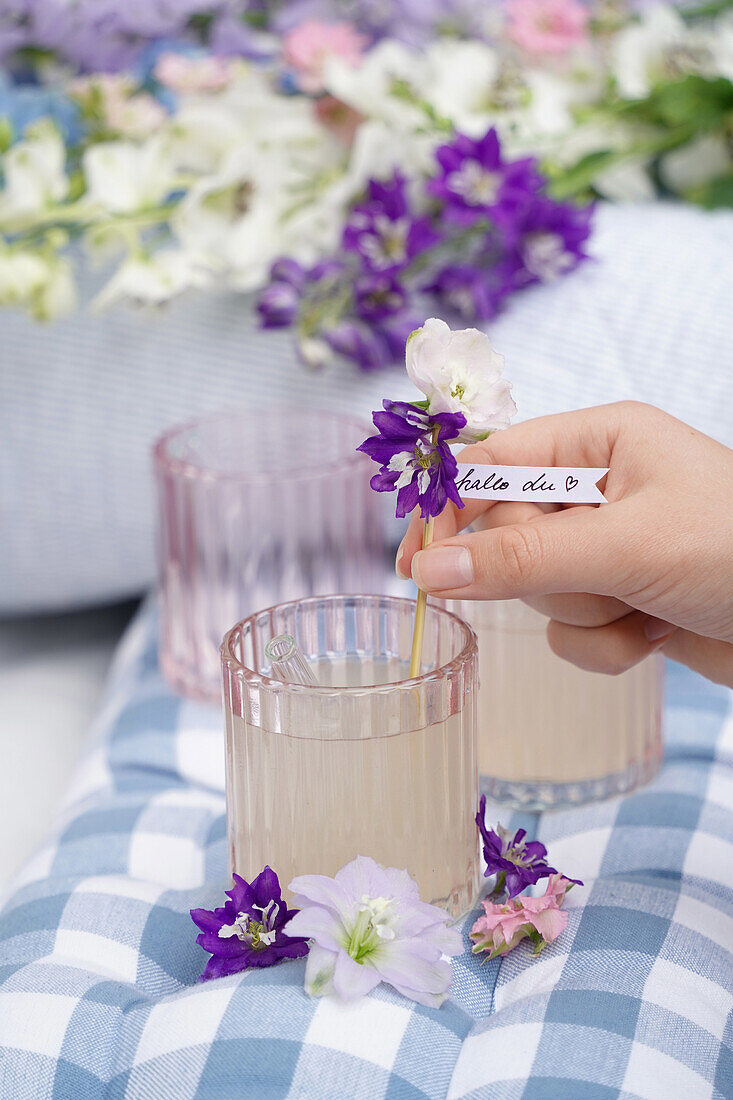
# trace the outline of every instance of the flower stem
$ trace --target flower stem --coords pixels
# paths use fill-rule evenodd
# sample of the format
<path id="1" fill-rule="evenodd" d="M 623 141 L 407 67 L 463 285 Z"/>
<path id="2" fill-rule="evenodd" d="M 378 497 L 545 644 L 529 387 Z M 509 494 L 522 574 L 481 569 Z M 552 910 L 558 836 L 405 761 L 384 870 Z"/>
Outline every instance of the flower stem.
<path id="1" fill-rule="evenodd" d="M 427 594 L 419 589 L 417 599 L 410 665 L 410 679 L 418 676 L 420 672 L 427 600 Z M 422 548 L 424 549 L 432 543 L 434 532 L 434 517 L 430 515 L 423 525 Z M 439 428 L 435 427 L 433 431 L 433 445 L 437 444 Z"/>
<path id="2" fill-rule="evenodd" d="M 427 595 L 423 590 L 419 590 L 417 598 L 410 667 L 410 677 L 413 678 L 419 675 L 421 666 L 423 641 L 427 600 Z M 430 516 L 424 523 L 423 529 L 422 548 L 424 549 L 433 541 L 434 523 L 434 517 Z"/>

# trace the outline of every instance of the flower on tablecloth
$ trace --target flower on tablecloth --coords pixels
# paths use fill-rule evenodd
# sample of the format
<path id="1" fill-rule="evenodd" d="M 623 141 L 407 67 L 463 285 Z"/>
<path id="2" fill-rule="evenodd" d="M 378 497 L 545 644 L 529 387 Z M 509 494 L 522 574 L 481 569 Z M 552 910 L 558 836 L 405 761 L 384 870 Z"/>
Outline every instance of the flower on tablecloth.
<path id="1" fill-rule="evenodd" d="M 574 882 L 553 871 L 549 878 L 545 894 L 539 897 L 522 896 L 510 898 L 505 903 L 482 902 L 484 913 L 472 926 L 470 937 L 474 941 L 473 953 L 487 953 L 487 961 L 510 951 L 524 939 L 528 937 L 534 946 L 533 954 L 538 955 L 545 945 L 554 942 L 567 926 L 569 916 L 560 909 L 567 892 Z"/>
<path id="2" fill-rule="evenodd" d="M 267 967 L 286 959 L 301 958 L 309 952 L 306 939 L 284 933 L 283 928 L 297 913 L 297 909 L 288 909 L 281 895 L 281 888 L 276 873 L 267 865 L 249 884 L 237 874 L 233 874 L 234 888 L 226 893 L 229 899 L 224 906 L 213 910 L 195 909 L 190 911 L 191 918 L 201 931 L 196 940 L 212 956 L 199 980 L 203 981 L 239 972 L 245 969 Z"/>
<path id="3" fill-rule="evenodd" d="M 384 981 L 406 997 L 429 1007 L 438 1007 L 445 999 L 451 982 L 450 958 L 463 950 L 460 933 L 447 927 L 449 916 L 443 909 L 421 902 L 417 885 L 405 870 L 381 867 L 371 858 L 358 856 L 331 878 L 321 875 L 298 876 L 288 885 L 300 910 L 286 926 L 288 934 L 310 938 L 312 942 L 306 966 L 305 990 L 312 996 L 334 995 L 345 1002 L 364 995 Z"/>
<path id="4" fill-rule="evenodd" d="M 521 828 L 513 832 L 498 824 L 496 829 L 490 829 L 486 822 L 486 798 L 482 794 L 475 820 L 483 845 L 483 853 L 486 864 L 485 877 L 497 876 L 493 894 L 498 895 L 506 892 L 510 901 L 528 887 L 534 885 L 541 879 L 559 875 L 556 869 L 547 863 L 547 848 L 539 841 L 526 841 L 526 830 Z M 583 885 L 582 881 L 560 876 L 564 882 L 576 885 Z"/>
<path id="5" fill-rule="evenodd" d="M 510 899 L 519 894 L 530 885 L 534 885 L 541 879 L 557 873 L 546 861 L 547 849 L 540 841 L 526 841 L 526 830 L 520 828 L 513 833 L 498 824 L 496 830 L 489 829 L 486 823 L 486 796 L 481 796 L 476 822 L 483 844 L 483 853 L 486 864 L 485 877 L 497 876 L 495 892 L 499 893 L 505 889 Z"/>

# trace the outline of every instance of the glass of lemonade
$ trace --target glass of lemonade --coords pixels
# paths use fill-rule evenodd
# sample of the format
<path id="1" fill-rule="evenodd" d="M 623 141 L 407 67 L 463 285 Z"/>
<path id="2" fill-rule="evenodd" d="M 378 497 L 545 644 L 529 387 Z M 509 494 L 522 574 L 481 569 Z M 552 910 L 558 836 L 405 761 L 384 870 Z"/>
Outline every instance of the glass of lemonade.
<path id="1" fill-rule="evenodd" d="M 408 678 L 415 605 L 411 600 L 369 595 L 312 597 L 282 604 L 244 619 L 229 631 L 222 644 L 226 740 L 227 821 L 231 869 L 249 880 L 269 863 L 285 885 L 298 874 L 317 873 L 331 876 L 357 855 L 370 856 L 383 865 L 407 869 L 417 882 L 422 900 L 442 906 L 455 917 L 472 908 L 479 890 L 479 859 L 475 822 L 478 792 L 476 731 L 477 647 L 474 632 L 455 615 L 434 606 L 427 611 L 421 675 Z M 293 636 L 311 666 L 320 686 L 283 683 L 273 678 L 265 649 L 268 640 L 281 633 Z"/>
<path id="2" fill-rule="evenodd" d="M 662 759 L 663 658 L 655 654 L 621 675 L 611 676 L 582 670 L 553 654 L 546 637 L 546 618 L 518 600 L 502 601 L 449 601 L 446 605 L 471 624 L 478 637 L 480 686 L 478 710 L 478 744 L 482 791 L 492 798 L 532 810 L 580 803 L 621 793 L 653 778 Z"/>

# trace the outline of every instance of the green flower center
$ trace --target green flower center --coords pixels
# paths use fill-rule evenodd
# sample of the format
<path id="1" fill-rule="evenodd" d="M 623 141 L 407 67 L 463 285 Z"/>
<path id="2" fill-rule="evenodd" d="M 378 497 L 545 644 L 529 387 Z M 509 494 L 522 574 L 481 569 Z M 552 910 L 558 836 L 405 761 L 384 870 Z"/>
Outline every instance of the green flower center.
<path id="1" fill-rule="evenodd" d="M 373 898 L 363 894 L 361 905 L 354 926 L 347 935 L 344 948 L 354 961 L 361 964 L 377 951 L 384 941 L 392 940 L 395 936 L 394 927 L 397 915 L 394 909 L 392 898 L 377 897 Z"/>

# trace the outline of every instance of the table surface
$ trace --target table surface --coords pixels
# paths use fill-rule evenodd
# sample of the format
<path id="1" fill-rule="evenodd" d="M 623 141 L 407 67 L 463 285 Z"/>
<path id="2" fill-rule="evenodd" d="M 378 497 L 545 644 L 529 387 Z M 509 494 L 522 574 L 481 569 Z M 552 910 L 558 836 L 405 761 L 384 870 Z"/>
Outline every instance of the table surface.
<path id="1" fill-rule="evenodd" d="M 221 720 L 218 709 L 173 696 L 157 669 L 155 608 L 150 604 L 139 613 L 120 647 L 103 704 L 54 833 L 22 870 L 0 917 L 0 1096 L 21 1100 L 48 1098 L 160 1098 L 174 1100 L 289 1097 L 525 1098 L 730 1098 L 733 1088 L 733 695 L 677 666 L 669 667 L 666 714 L 667 755 L 659 776 L 640 792 L 588 806 L 511 818 L 547 844 L 554 864 L 586 882 L 568 897 L 569 927 L 536 961 L 525 946 L 484 966 L 468 952 L 455 961 L 451 999 L 439 1010 L 422 1009 L 383 987 L 352 1007 L 304 995 L 302 961 L 197 985 L 206 958 L 187 913 L 190 907 L 219 905 L 227 882 Z"/>

